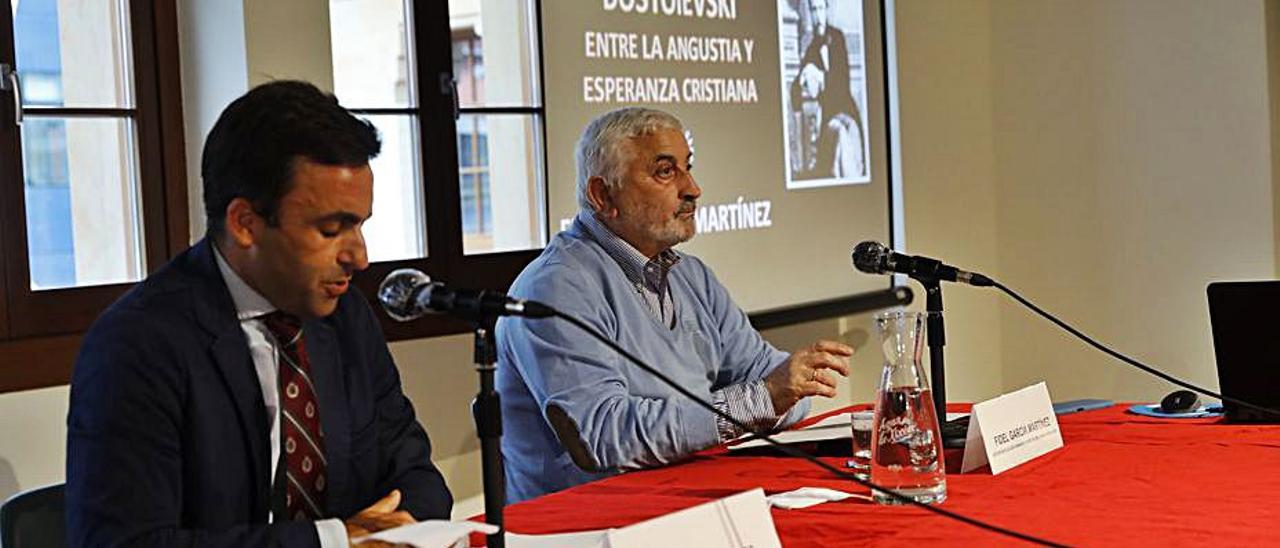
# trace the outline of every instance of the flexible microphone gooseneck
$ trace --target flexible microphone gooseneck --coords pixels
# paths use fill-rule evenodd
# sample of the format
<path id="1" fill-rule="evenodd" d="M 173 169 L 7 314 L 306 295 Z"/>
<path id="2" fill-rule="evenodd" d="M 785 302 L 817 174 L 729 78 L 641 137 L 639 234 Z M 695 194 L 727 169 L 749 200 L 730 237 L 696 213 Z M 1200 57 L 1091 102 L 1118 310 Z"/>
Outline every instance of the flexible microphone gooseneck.
<path id="1" fill-rule="evenodd" d="M 1275 416 L 1280 418 L 1280 411 L 1224 395 L 1181 380 L 1108 347 L 1069 325 L 997 281 L 978 273 L 967 272 L 926 257 L 902 255 L 889 249 L 881 243 L 873 241 L 864 241 L 855 246 L 852 257 L 855 268 L 862 272 L 874 274 L 905 273 L 913 277 L 932 275 L 933 279 L 959 282 L 981 287 L 995 287 L 1027 308 L 1096 349 L 1120 361 L 1178 386 L 1224 401 L 1230 402 Z"/>

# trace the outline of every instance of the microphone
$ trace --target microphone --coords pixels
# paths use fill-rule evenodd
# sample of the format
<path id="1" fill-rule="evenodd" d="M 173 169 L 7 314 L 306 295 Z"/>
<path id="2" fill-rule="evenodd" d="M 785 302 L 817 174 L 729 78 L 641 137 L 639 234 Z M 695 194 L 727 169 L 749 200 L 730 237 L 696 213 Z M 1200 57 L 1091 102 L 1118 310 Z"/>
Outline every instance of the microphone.
<path id="1" fill-rule="evenodd" d="M 995 285 L 991 279 L 981 274 L 965 271 L 928 257 L 906 255 L 898 253 L 875 241 L 864 241 L 856 245 L 852 253 L 853 264 L 857 270 L 867 273 L 874 274 L 902 273 L 919 280 L 937 280 L 963 283 L 975 286 L 984 287 Z"/>
<path id="2" fill-rule="evenodd" d="M 433 281 L 424 272 L 407 268 L 393 271 L 385 277 L 378 290 L 378 299 L 389 316 L 398 321 L 407 322 L 431 313 L 443 313 L 469 320 L 477 320 L 502 316 L 517 316 L 540 318 L 554 315 L 554 310 L 540 303 L 510 297 L 503 293 L 489 290 L 454 289 Z"/>

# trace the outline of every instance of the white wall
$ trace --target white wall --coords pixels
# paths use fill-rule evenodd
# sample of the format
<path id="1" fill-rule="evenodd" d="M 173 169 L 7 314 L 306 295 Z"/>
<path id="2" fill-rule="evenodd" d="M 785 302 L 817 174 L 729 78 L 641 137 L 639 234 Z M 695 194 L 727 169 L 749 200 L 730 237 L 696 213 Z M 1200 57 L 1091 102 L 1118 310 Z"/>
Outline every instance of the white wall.
<path id="1" fill-rule="evenodd" d="M 179 1 L 178 8 L 183 97 L 184 134 L 188 180 L 189 233 L 192 243 L 202 237 L 206 226 L 200 182 L 201 156 L 204 140 L 225 106 L 248 89 L 248 73 L 243 5 L 238 2 L 201 2 Z"/>
<path id="2" fill-rule="evenodd" d="M 1263 1 L 1203 2 L 1198 0 L 1038 1 L 1000 0 L 993 2 L 991 23 L 992 79 L 998 215 L 999 267 L 992 274 L 1098 339 L 1181 378 L 1212 387 L 1217 386 L 1204 290 L 1211 280 L 1274 277 L 1276 272 L 1267 57 Z M 1173 389 L 1166 383 L 1112 361 L 1020 309 L 1006 305 L 1002 313 L 1004 385 L 1011 388 L 1046 378 L 1055 398 L 1100 397 L 1122 400 L 1152 400 Z"/>
<path id="3" fill-rule="evenodd" d="M 934 2 L 899 0 L 897 6 L 898 63 L 906 249 L 911 253 L 944 258 L 947 262 L 994 275 L 1002 252 L 996 222 L 999 203 L 992 173 L 994 169 L 990 7 L 987 1 Z M 957 285 L 943 287 L 947 342 L 946 349 L 947 394 L 950 401 L 981 401 L 1003 392 L 1002 335 L 999 325 L 999 298 L 995 294 Z M 912 282 L 917 298 L 916 308 L 924 308 L 924 289 Z"/>
<path id="4" fill-rule="evenodd" d="M 64 481 L 65 475 L 66 416 L 68 408 L 69 386 L 60 386 L 0 395 L 0 457 L 0 501 L 15 492 Z"/>

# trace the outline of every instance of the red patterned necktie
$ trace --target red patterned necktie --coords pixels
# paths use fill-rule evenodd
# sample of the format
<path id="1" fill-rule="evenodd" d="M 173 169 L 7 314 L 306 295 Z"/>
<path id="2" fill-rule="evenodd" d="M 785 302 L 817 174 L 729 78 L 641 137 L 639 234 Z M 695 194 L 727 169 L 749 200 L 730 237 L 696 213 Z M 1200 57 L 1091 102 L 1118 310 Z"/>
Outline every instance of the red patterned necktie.
<path id="1" fill-rule="evenodd" d="M 309 361 L 302 334 L 301 323 L 297 317 L 277 310 L 263 317 L 264 323 L 276 338 L 277 344 L 281 415 L 281 435 L 283 439 L 286 483 L 285 519 L 314 520 L 324 516 L 323 494 L 326 487 L 324 442 L 315 390 L 311 380 Z"/>

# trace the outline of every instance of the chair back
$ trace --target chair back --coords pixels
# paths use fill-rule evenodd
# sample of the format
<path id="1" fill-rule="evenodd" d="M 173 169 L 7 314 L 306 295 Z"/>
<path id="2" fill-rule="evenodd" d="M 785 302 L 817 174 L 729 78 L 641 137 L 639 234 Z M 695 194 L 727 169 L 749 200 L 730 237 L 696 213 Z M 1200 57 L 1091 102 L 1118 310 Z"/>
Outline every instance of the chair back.
<path id="1" fill-rule="evenodd" d="M 66 546 L 64 490 L 64 484 L 57 484 L 21 492 L 12 496 L 0 506 L 0 548 L 61 548 Z"/>

